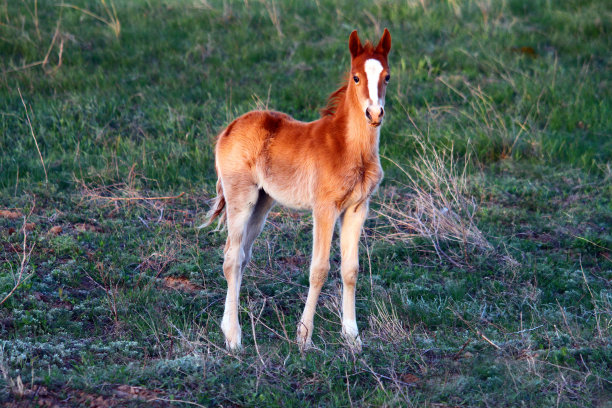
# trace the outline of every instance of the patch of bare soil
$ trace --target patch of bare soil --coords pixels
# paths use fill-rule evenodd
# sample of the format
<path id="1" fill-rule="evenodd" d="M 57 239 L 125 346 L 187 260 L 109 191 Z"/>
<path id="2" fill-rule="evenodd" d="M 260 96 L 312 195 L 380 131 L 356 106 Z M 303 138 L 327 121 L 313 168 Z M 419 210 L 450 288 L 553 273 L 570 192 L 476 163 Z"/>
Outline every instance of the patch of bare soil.
<path id="1" fill-rule="evenodd" d="M 18 211 L 4 210 L 0 210 L 0 218 L 15 219 L 17 219 L 23 217 L 23 214 Z"/>
<path id="2" fill-rule="evenodd" d="M 201 289 L 196 285 L 194 284 L 188 279 L 184 277 L 164 277 L 163 279 L 164 285 L 168 288 L 172 289 L 191 293 L 199 291 Z"/>
<path id="3" fill-rule="evenodd" d="M 75 229 L 80 232 L 98 232 L 100 233 L 104 231 L 101 227 L 90 224 L 84 223 L 78 223 L 74 225 Z"/>

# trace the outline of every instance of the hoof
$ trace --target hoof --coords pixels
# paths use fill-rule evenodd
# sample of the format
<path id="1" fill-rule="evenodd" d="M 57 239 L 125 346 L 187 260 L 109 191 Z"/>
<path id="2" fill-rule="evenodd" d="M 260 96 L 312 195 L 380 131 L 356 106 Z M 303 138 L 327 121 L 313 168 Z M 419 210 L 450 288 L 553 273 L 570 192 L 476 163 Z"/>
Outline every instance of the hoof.
<path id="1" fill-rule="evenodd" d="M 350 337 L 344 336 L 345 343 L 350 350 L 354 353 L 361 353 L 362 349 L 362 341 L 360 337 L 361 336 L 354 337 Z"/>
<path id="2" fill-rule="evenodd" d="M 298 325 L 297 334 L 297 341 L 299 348 L 301 352 L 307 351 L 313 347 L 311 339 L 311 333 L 308 329 L 304 323 L 300 322 Z"/>
<path id="3" fill-rule="evenodd" d="M 240 340 L 236 341 L 231 341 L 227 339 L 226 338 L 225 343 L 226 349 L 231 352 L 234 353 L 240 352 L 242 350 L 242 346 Z"/>
<path id="4" fill-rule="evenodd" d="M 311 339 L 304 339 L 298 336 L 297 341 L 300 352 L 304 352 L 309 350 L 313 348 L 313 345 Z"/>
<path id="5" fill-rule="evenodd" d="M 343 326 L 342 333 L 345 343 L 350 350 L 355 353 L 360 353 L 362 350 L 362 341 L 359 335 L 356 324 L 348 324 Z"/>
<path id="6" fill-rule="evenodd" d="M 228 321 L 224 318 L 221 324 L 221 327 L 225 337 L 225 345 L 227 350 L 233 352 L 238 351 L 242 348 L 241 341 L 241 329 L 239 325 L 232 327 L 228 324 Z"/>

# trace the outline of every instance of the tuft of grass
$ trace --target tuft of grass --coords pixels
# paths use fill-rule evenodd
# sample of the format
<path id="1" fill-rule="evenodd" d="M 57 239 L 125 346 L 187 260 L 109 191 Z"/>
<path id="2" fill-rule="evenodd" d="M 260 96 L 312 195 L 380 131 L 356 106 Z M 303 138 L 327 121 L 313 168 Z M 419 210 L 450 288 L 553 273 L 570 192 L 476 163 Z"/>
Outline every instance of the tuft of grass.
<path id="1" fill-rule="evenodd" d="M 466 172 L 470 157 L 466 155 L 462 165 L 453 158 L 453 149 L 435 149 L 424 142 L 420 136 L 415 136 L 418 149 L 415 159 L 410 161 L 408 171 L 390 158 L 385 158 L 400 169 L 405 176 L 405 181 L 401 186 L 409 192 L 401 200 L 390 198 L 379 203 L 380 209 L 376 212 L 387 220 L 394 230 L 393 238 L 404 242 L 415 237 L 421 237 L 429 241 L 438 257 L 448 261 L 457 266 L 465 266 L 470 264 L 468 252 L 477 251 L 484 253 L 490 252 L 493 248 L 475 223 L 475 216 L 478 207 L 474 198 L 468 197 Z M 453 248 L 453 244 L 457 244 L 457 249 Z"/>
<path id="2" fill-rule="evenodd" d="M 67 4 L 63 3 L 59 5 L 62 7 L 66 7 L 74 9 L 79 11 L 86 15 L 91 17 L 103 23 L 109 27 L 118 39 L 121 31 L 121 24 L 118 18 L 116 9 L 113 0 L 109 0 L 109 3 L 107 4 L 106 0 L 99 0 L 102 7 L 106 16 L 105 17 L 83 8 L 71 4 Z"/>
<path id="3" fill-rule="evenodd" d="M 375 313 L 370 315 L 368 319 L 370 335 L 377 339 L 376 341 L 382 341 L 390 343 L 404 343 L 410 338 L 410 334 L 404 326 L 404 323 L 399 319 L 398 314 L 390 298 L 384 301 L 374 301 Z"/>

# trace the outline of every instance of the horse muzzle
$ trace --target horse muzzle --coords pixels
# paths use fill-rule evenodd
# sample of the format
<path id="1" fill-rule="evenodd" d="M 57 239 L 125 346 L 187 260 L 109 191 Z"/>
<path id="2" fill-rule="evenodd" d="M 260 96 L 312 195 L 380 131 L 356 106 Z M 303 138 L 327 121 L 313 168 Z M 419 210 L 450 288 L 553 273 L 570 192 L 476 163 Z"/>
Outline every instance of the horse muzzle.
<path id="1" fill-rule="evenodd" d="M 372 106 L 367 108 L 366 109 L 365 114 L 368 124 L 373 127 L 377 127 L 381 125 L 383 120 L 384 112 L 384 107 Z"/>

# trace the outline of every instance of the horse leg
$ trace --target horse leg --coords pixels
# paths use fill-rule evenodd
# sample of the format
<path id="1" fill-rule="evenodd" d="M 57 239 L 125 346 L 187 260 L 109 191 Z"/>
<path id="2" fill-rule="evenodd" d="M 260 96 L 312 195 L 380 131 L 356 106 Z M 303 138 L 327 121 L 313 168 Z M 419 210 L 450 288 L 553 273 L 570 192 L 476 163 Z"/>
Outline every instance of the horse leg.
<path id="1" fill-rule="evenodd" d="M 241 267 L 241 276 L 251 258 L 252 250 L 252 245 L 263 229 L 267 216 L 272 207 L 274 206 L 275 202 L 263 189 L 260 189 L 258 198 L 252 213 L 249 219 L 245 229 L 243 246 L 245 255 Z"/>
<path id="2" fill-rule="evenodd" d="M 350 347 L 356 351 L 360 351 L 362 343 L 360 338 L 356 321 L 355 300 L 355 290 L 359 267 L 358 249 L 361 232 L 362 227 L 368 212 L 368 203 L 365 202 L 348 208 L 342 216 L 341 221 L 340 243 L 341 247 L 341 272 L 343 284 L 342 303 L 342 332 Z"/>
<path id="3" fill-rule="evenodd" d="M 242 264 L 245 258 L 244 243 L 244 235 L 246 226 L 251 216 L 258 197 L 258 190 L 256 185 L 246 179 L 242 180 L 238 178 L 229 179 L 225 178 L 223 184 L 226 203 L 226 209 L 228 233 L 224 257 L 223 270 L 228 285 L 227 290 L 224 313 L 221 325 L 222 330 L 225 336 L 226 347 L 231 350 L 235 350 L 241 348 L 241 330 L 238 317 L 239 295 L 241 280 Z"/>
<path id="4" fill-rule="evenodd" d="M 337 218 L 337 213 L 334 209 L 320 208 L 313 211 L 313 249 L 309 281 L 310 282 L 308 294 L 305 306 L 297 331 L 297 340 L 299 345 L 302 350 L 309 348 L 312 344 L 311 340 L 313 329 L 313 320 L 317 302 L 323 285 L 327 277 L 330 266 L 329 259 L 331 242 L 333 234 L 334 225 Z"/>

